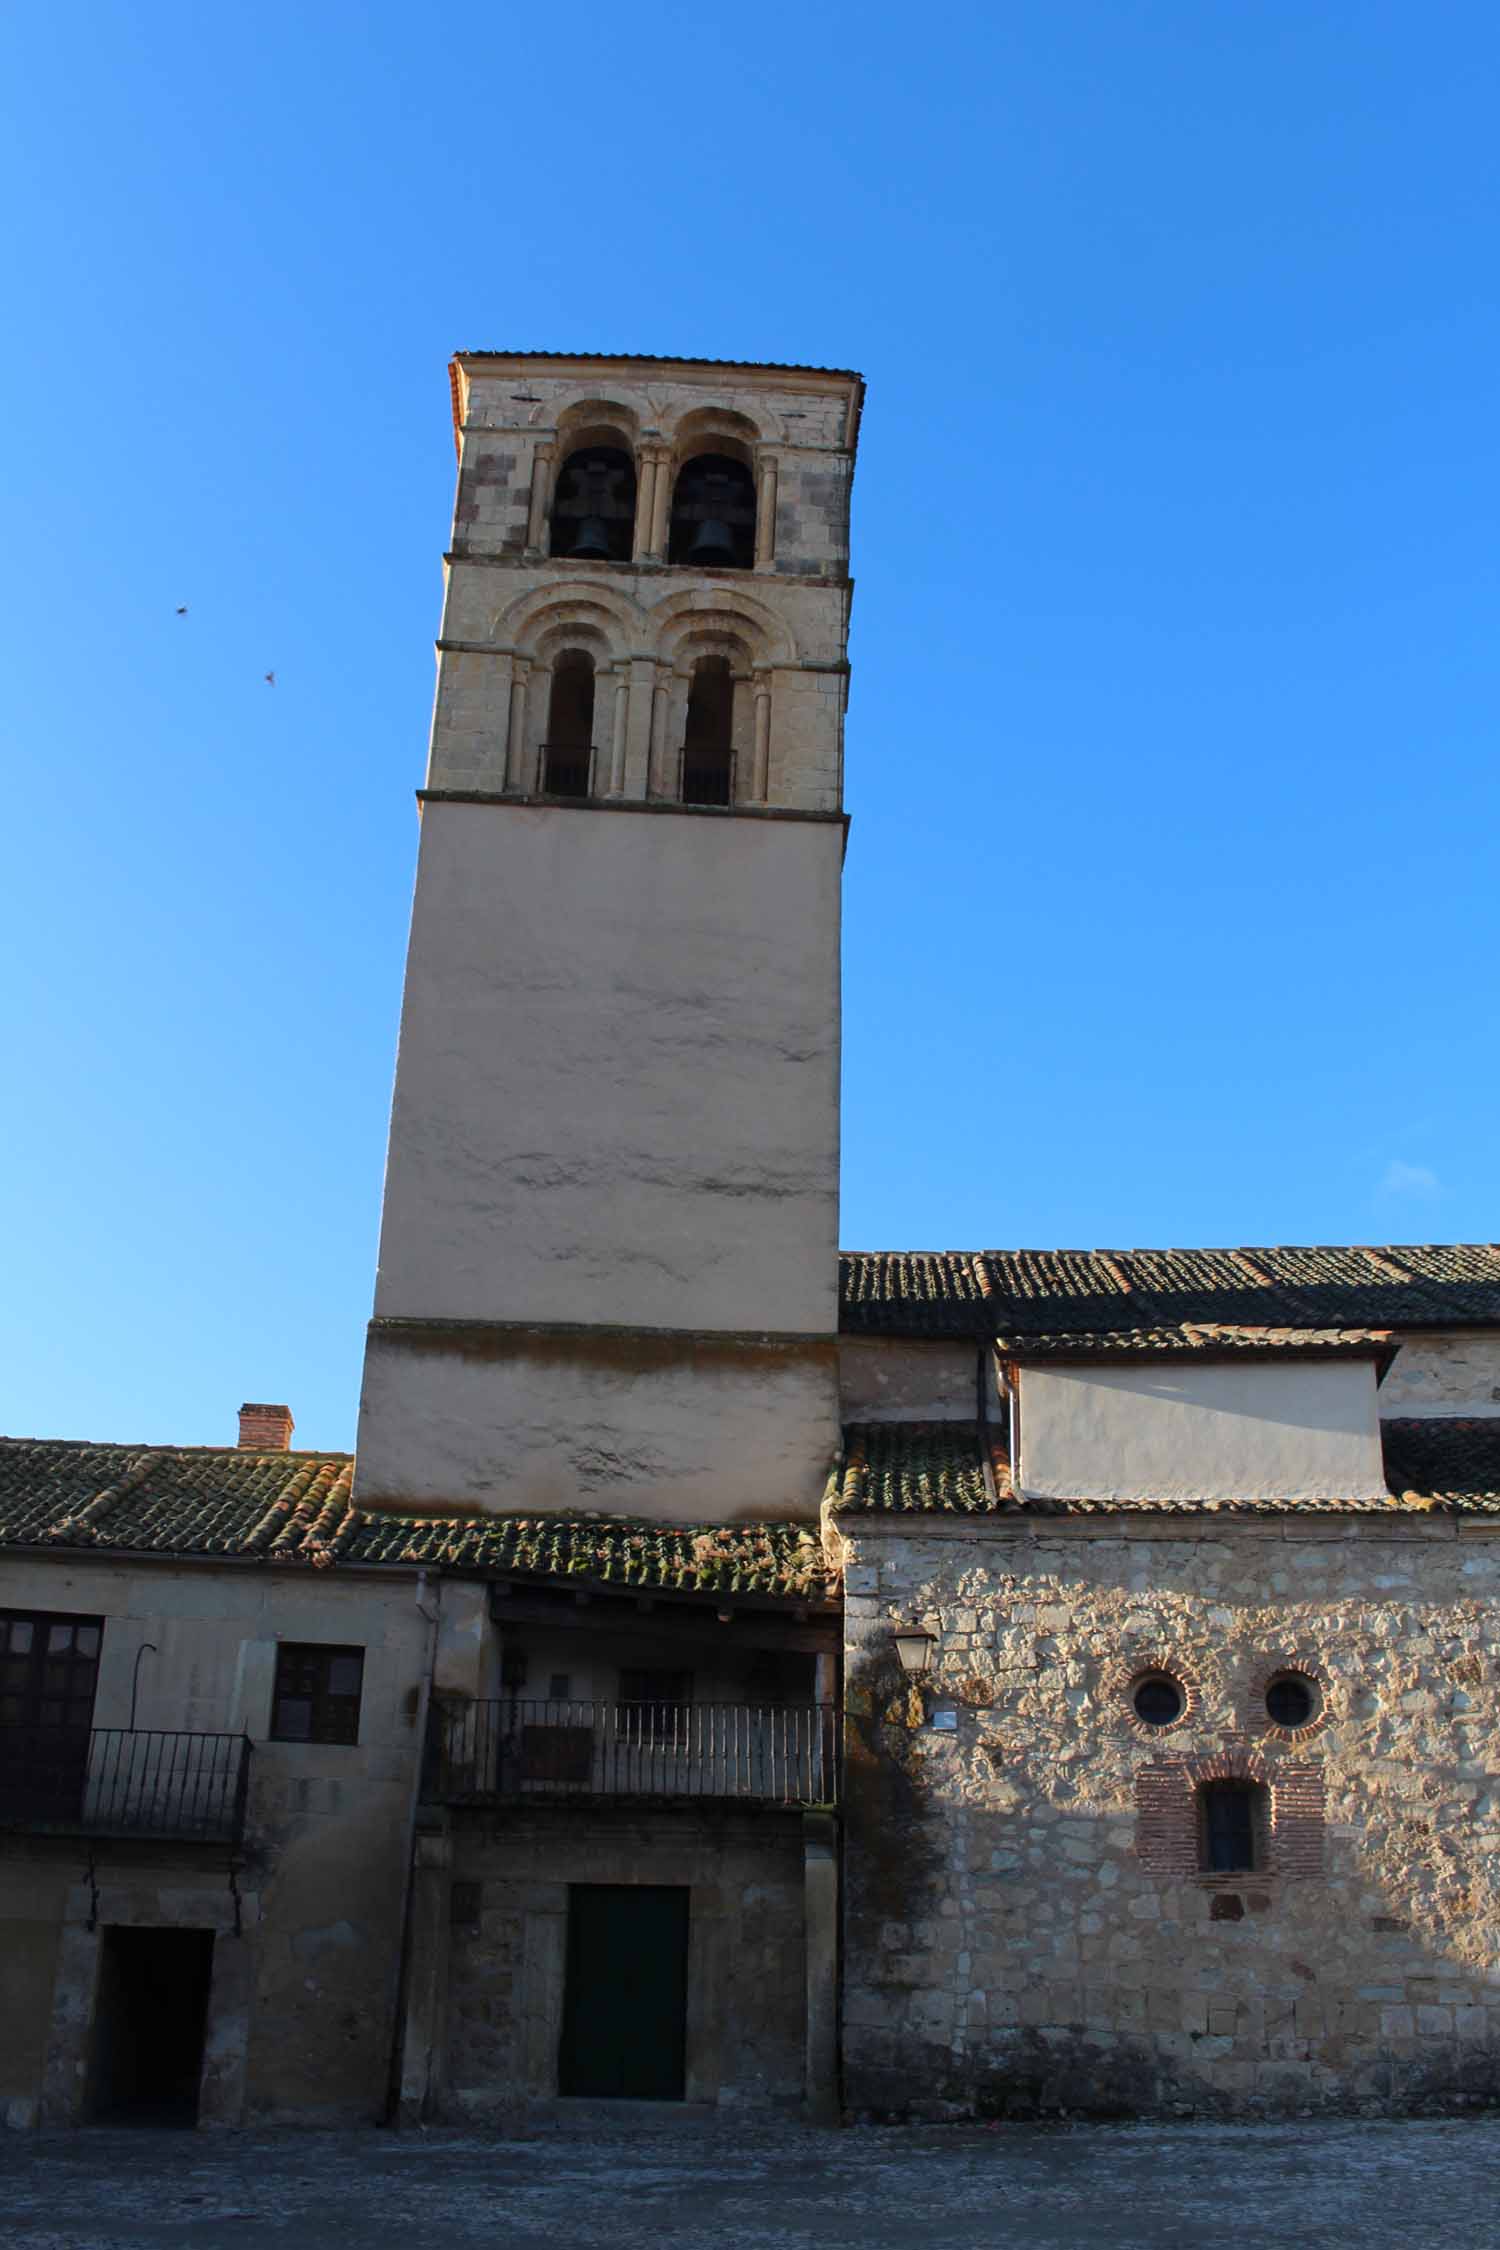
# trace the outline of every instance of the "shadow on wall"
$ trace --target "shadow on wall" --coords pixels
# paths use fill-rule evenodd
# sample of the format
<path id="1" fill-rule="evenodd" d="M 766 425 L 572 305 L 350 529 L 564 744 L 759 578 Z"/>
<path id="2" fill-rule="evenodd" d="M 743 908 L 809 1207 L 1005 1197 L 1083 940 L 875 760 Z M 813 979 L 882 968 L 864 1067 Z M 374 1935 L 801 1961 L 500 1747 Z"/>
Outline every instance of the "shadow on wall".
<path id="1" fill-rule="evenodd" d="M 1496 1816 L 1487 1781 L 1436 1777 L 1401 1748 L 1401 1680 L 1330 1681 L 1323 1721 L 1340 1737 L 1326 1763 L 1278 1728 L 1235 1729 L 1224 1677 L 1207 1678 L 1183 1714 L 1184 1746 L 1119 1718 L 1132 1666 L 1108 1663 L 1058 1684 L 1080 1723 L 1041 1727 L 1028 1707 L 1040 1674 L 939 1670 L 928 1693 L 958 1705 L 953 1732 L 910 1727 L 900 1672 L 882 1656 L 851 1667 L 846 1754 L 845 2088 L 850 2110 L 865 2117 L 1248 2116 L 1314 2112 L 1447 2112 L 1500 2102 L 1500 1974 L 1491 1933 L 1500 1925 L 1500 1880 L 1487 1826 Z M 1201 1865 L 1203 1793 L 1228 1783 L 1284 1802 L 1246 1868 Z M 1190 1821 L 1151 1843 L 1151 1777 L 1176 1774 Z M 1317 1833 L 1310 1847 L 1306 1794 L 1292 1776 L 1317 1770 Z M 1109 1757 L 1089 1742 L 1101 1705 L 1114 1740 Z M 1332 1821 L 1320 1817 L 1325 1775 Z"/>

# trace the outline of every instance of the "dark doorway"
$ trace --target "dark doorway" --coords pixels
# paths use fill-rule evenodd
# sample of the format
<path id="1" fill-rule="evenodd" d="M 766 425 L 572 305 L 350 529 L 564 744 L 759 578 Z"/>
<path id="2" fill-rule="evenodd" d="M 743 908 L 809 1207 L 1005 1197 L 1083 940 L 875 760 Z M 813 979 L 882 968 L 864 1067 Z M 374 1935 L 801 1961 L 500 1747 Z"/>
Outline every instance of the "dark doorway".
<path id="1" fill-rule="evenodd" d="M 558 2090 L 564 2095 L 669 2100 L 684 2099 L 685 2079 L 688 1912 L 687 1887 L 570 1885 L 567 1965 Z"/>
<path id="2" fill-rule="evenodd" d="M 117 2123 L 188 2127 L 196 2125 L 214 1939 L 213 1931 L 108 1927 L 103 1933 L 95 2025 L 92 2108 L 95 2119 Z"/>

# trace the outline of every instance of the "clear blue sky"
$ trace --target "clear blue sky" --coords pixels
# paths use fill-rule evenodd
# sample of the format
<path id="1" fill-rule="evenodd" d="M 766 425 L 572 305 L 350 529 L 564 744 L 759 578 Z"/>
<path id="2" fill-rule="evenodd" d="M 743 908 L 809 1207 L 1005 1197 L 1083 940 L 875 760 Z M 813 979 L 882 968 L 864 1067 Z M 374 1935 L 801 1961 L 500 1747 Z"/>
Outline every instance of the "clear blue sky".
<path id="1" fill-rule="evenodd" d="M 857 1248 L 1452 1238 L 1495 1235 L 1498 625 L 1500 18 L 1484 4 L 1309 6 L 1306 0 L 1003 0 L 1001 5 L 491 8 L 93 4 L 9 11 L 0 44 L 16 111 L 0 144 L 11 321 L 0 374 L 12 493 L 0 560 L 8 628 L 3 1430 L 216 1443 L 244 1397 L 290 1400 L 302 1444 L 350 1443 L 373 1270 L 386 1119 L 453 468 L 445 360 L 459 346 L 656 351 L 859 366 L 871 384 L 856 488 L 854 681 L 849 721 L 843 1240 Z"/>

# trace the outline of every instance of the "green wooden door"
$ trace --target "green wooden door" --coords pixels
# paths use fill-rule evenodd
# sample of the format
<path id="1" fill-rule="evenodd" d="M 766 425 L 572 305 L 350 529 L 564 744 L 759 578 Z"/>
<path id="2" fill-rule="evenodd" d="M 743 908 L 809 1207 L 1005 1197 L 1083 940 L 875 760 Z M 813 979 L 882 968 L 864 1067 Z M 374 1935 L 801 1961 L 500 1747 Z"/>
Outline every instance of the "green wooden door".
<path id="1" fill-rule="evenodd" d="M 567 1967 L 558 2087 L 564 2095 L 672 2100 L 684 2097 L 689 1889 L 685 1887 L 576 1885 L 570 1887 Z"/>

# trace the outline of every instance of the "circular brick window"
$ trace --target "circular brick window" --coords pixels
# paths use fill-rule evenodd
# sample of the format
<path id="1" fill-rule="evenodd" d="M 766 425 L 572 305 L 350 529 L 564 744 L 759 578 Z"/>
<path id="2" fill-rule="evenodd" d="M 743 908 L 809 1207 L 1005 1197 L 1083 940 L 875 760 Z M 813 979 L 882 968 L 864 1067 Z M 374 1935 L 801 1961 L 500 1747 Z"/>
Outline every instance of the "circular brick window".
<path id="1" fill-rule="evenodd" d="M 1275 1724 L 1290 1732 L 1309 1725 L 1318 1714 L 1319 1700 L 1316 1684 L 1305 1674 L 1293 1670 L 1276 1674 L 1266 1686 L 1265 1704 L 1268 1715 Z"/>
<path id="2" fill-rule="evenodd" d="M 1146 1725 L 1159 1728 L 1173 1725 L 1183 1714 L 1185 1707 L 1184 1693 L 1178 1682 L 1165 1672 L 1153 1671 L 1140 1678 L 1133 1686 L 1132 1703 L 1136 1716 Z"/>

